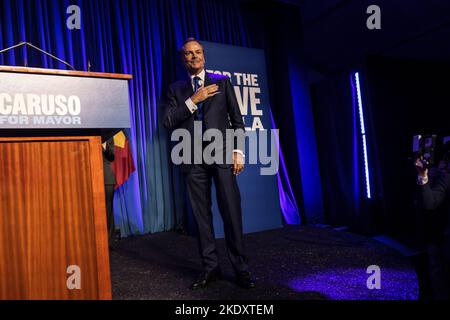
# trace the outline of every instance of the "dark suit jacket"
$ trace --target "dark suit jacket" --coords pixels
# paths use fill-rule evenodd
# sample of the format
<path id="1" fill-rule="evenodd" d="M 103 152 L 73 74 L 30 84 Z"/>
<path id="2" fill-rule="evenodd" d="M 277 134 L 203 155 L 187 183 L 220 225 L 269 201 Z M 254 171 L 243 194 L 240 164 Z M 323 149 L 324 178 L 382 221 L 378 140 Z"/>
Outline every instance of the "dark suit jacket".
<path id="1" fill-rule="evenodd" d="M 224 152 L 226 145 L 226 129 L 240 129 L 245 130 L 245 127 L 233 87 L 229 78 L 225 76 L 205 72 L 205 87 L 212 84 L 217 84 L 219 88 L 220 93 L 208 99 L 203 102 L 204 122 L 205 129 L 217 129 L 221 131 L 224 137 Z M 194 122 L 196 113 L 192 114 L 186 105 L 185 101 L 193 95 L 193 89 L 189 77 L 185 80 L 179 81 L 169 86 L 165 108 L 164 125 L 169 129 L 174 129 L 183 128 L 189 131 L 192 138 L 194 135 Z M 234 149 L 243 145 L 243 141 L 236 141 L 232 141 Z M 192 165 L 182 165 L 182 171 L 189 171 Z M 191 164 L 193 161 L 193 154 L 191 158 Z M 231 165 L 223 165 L 223 167 L 228 167 Z"/>
<path id="2" fill-rule="evenodd" d="M 425 185 L 419 187 L 419 200 L 422 208 L 428 211 L 429 215 L 427 225 L 429 237 L 434 242 L 444 243 L 446 253 L 450 259 L 450 180 L 450 173 L 439 177 L 435 183 L 428 183 Z"/>
<path id="3" fill-rule="evenodd" d="M 450 199 L 450 175 L 446 174 L 441 176 L 438 181 L 431 186 L 429 182 L 426 185 L 420 186 L 422 197 L 422 201 L 424 209 L 429 210 L 434 210 L 436 209 L 447 200 Z"/>

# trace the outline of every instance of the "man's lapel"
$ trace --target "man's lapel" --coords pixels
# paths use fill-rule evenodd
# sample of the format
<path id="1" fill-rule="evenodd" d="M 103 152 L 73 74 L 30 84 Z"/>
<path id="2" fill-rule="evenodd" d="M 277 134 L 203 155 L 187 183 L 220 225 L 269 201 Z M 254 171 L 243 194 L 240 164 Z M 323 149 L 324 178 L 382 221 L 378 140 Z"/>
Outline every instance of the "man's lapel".
<path id="1" fill-rule="evenodd" d="M 211 100 L 212 102 L 213 97 L 206 99 L 203 105 L 203 109 L 204 115 L 206 115 L 210 108 Z M 209 85 L 213 84 L 210 77 L 208 72 L 205 72 L 205 76 L 204 87 L 205 87 Z"/>
<path id="2" fill-rule="evenodd" d="M 186 78 L 185 82 L 184 83 L 181 88 L 183 97 L 185 97 L 185 99 L 187 99 L 193 95 L 194 93 L 190 78 Z"/>

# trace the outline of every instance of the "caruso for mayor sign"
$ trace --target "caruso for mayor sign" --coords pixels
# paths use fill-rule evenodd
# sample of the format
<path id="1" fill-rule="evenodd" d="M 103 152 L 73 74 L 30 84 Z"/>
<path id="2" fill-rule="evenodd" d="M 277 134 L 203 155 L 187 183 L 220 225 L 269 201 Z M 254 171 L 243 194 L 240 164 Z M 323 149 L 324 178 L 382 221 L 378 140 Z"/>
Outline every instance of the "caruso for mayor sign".
<path id="1" fill-rule="evenodd" d="M 66 75 L 48 75 L 0 72 L 0 129 L 19 129 L 40 128 L 51 129 L 102 128 L 126 128 L 130 126 L 128 84 L 126 80 L 116 79 L 83 77 Z"/>

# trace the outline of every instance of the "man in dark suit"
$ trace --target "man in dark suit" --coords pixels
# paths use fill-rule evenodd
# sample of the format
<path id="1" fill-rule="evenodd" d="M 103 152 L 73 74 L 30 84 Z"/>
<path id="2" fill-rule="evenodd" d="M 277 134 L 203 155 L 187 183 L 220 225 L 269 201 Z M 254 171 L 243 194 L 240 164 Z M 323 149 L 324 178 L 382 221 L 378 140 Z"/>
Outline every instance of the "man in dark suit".
<path id="1" fill-rule="evenodd" d="M 199 278 L 192 284 L 191 289 L 203 288 L 221 276 L 215 244 L 214 232 L 212 226 L 211 195 L 211 184 L 213 179 L 217 192 L 218 204 L 223 221 L 228 256 L 236 274 L 237 283 L 244 288 L 253 288 L 255 283 L 249 271 L 244 251 L 240 192 L 237 184 L 236 177 L 244 169 L 243 137 L 230 141 L 226 139 L 226 130 L 240 130 L 244 133 L 244 125 L 234 90 L 229 78 L 219 75 L 207 73 L 205 67 L 204 49 L 200 42 L 191 38 L 186 40 L 180 51 L 181 57 L 189 75 L 186 80 L 179 81 L 169 86 L 164 123 L 168 129 L 175 129 L 182 128 L 187 130 L 194 142 L 195 126 L 201 124 L 200 134 L 209 129 L 218 129 L 223 135 L 223 150 L 218 150 L 221 160 L 208 165 L 205 161 L 194 161 L 194 159 L 202 159 L 202 154 L 206 144 L 202 145 L 200 149 L 191 154 L 189 163 L 183 163 L 181 169 L 185 174 L 186 186 L 199 234 L 199 248 L 203 267 L 203 271 Z M 234 149 L 228 162 L 226 147 L 228 143 L 233 143 Z"/>
<path id="2" fill-rule="evenodd" d="M 450 200 L 450 172 L 447 170 L 441 170 L 440 174 L 435 174 L 434 181 L 430 181 L 429 173 L 423 163 L 420 159 L 415 162 L 418 173 L 417 183 L 420 207 L 425 210 L 425 221 L 429 278 L 431 289 L 431 298 L 441 300 L 450 298 Z"/>

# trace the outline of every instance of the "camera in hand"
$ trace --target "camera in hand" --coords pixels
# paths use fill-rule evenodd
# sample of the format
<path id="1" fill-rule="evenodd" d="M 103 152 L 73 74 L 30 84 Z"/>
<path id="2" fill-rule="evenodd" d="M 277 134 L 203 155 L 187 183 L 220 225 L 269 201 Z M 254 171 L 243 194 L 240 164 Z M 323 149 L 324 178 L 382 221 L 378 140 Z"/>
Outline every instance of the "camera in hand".
<path id="1" fill-rule="evenodd" d="M 440 160 L 448 169 L 448 165 L 450 162 L 450 136 L 444 137 L 441 141 L 437 135 L 415 135 L 413 138 L 413 159 L 421 159 L 423 164 L 424 168 L 428 169 L 438 164 Z"/>
<path id="2" fill-rule="evenodd" d="M 435 161 L 436 143 L 437 135 L 415 135 L 413 138 L 413 159 L 421 159 L 424 167 L 427 169 L 434 165 Z"/>

